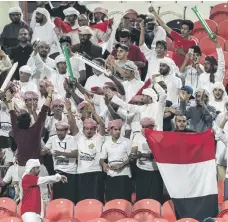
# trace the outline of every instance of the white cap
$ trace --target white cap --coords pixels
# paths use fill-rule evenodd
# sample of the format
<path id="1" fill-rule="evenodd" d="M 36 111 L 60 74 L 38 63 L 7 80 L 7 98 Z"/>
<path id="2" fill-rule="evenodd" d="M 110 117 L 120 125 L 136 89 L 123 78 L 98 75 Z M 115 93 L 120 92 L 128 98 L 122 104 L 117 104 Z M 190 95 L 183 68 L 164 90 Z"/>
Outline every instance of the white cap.
<path id="1" fill-rule="evenodd" d="M 77 11 L 74 7 L 70 7 L 64 10 L 63 11 L 63 12 L 65 16 L 72 15 L 77 15 L 77 18 L 80 14 L 78 10 Z"/>

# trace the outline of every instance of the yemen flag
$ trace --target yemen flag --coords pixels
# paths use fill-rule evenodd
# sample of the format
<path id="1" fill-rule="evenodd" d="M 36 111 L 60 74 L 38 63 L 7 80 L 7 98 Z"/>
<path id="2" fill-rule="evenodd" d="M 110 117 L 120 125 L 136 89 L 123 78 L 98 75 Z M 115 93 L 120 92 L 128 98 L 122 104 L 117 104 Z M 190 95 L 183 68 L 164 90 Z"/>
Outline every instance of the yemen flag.
<path id="1" fill-rule="evenodd" d="M 216 175 L 215 148 L 214 135 L 210 129 L 202 133 L 167 132 L 148 130 L 150 129 L 145 129 L 145 136 L 156 161 L 165 185 L 172 200 L 174 205 L 177 219 L 186 218 L 193 218 L 197 220 L 202 220 L 211 217 L 213 218 L 217 216 L 218 210 L 218 193 Z"/>

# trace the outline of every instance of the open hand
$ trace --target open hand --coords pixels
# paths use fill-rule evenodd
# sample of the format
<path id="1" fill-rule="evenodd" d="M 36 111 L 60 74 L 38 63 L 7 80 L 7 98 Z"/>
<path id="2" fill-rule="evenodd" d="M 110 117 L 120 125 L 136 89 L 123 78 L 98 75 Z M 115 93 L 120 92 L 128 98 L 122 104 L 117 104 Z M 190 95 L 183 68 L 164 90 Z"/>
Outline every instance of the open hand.
<path id="1" fill-rule="evenodd" d="M 68 181 L 67 177 L 63 175 L 61 175 L 61 180 L 63 183 L 67 183 Z"/>

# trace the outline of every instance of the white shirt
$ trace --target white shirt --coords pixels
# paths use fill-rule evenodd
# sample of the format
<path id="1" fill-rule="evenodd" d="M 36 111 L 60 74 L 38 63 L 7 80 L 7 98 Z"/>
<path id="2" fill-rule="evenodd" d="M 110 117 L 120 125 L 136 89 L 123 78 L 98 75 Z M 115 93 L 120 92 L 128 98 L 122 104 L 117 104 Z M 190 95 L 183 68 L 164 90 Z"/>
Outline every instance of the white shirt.
<path id="1" fill-rule="evenodd" d="M 145 81 L 146 80 L 148 80 L 153 75 L 159 74 L 160 64 L 160 60 L 164 58 L 159 58 L 158 58 L 156 54 L 155 48 L 150 49 L 146 46 L 145 42 L 143 45 L 139 47 L 141 51 L 144 55 L 146 59 L 148 62 L 148 69 L 146 77 Z M 171 58 L 167 57 L 165 57 L 165 58 L 170 60 L 170 62 L 172 65 L 175 72 L 179 73 L 179 67 L 178 69 L 175 63 Z"/>
<path id="2" fill-rule="evenodd" d="M 59 139 L 57 135 L 53 135 L 55 136 L 50 137 L 45 146 L 46 146 L 46 148 L 50 149 L 52 153 L 55 151 L 67 152 L 69 153 L 75 150 L 77 150 L 77 145 L 75 139 L 75 137 L 68 135 L 61 141 Z M 69 158 L 64 156 L 60 156 L 56 157 L 53 156 L 54 168 L 54 170 L 58 170 L 69 174 L 76 174 L 77 171 L 76 158 Z"/>
<path id="3" fill-rule="evenodd" d="M 103 88 L 104 84 L 107 82 L 112 82 L 112 80 L 111 79 L 107 77 L 106 77 L 103 73 L 99 75 L 95 75 L 95 74 L 89 77 L 87 80 L 85 85 L 85 89 L 88 89 L 86 90 L 91 91 L 91 88 L 94 87 L 98 87 Z"/>
<path id="4" fill-rule="evenodd" d="M 94 172 L 99 172 L 103 171 L 99 163 L 100 159 L 101 149 L 102 151 L 102 145 L 104 141 L 104 136 L 102 136 L 98 133 L 97 133 L 91 138 L 86 138 L 84 134 L 79 132 L 76 136 L 76 141 L 78 149 L 78 165 L 77 172 L 78 174 Z"/>
<path id="5" fill-rule="evenodd" d="M 78 72 L 85 70 L 86 70 L 85 65 L 85 63 L 79 59 L 78 59 L 76 55 L 73 55 L 70 59 L 72 70 L 76 79 L 79 79 L 80 75 L 80 73 Z"/>
<path id="6" fill-rule="evenodd" d="M 163 76 L 164 81 L 167 86 L 167 100 L 169 100 L 174 104 L 178 103 L 179 97 L 179 90 L 180 90 L 182 86 L 182 82 L 180 78 L 175 76 L 174 74 L 168 74 L 167 76 Z"/>
<path id="7" fill-rule="evenodd" d="M 223 101 L 213 101 L 209 100 L 209 105 L 215 107 L 216 111 L 218 111 L 222 112 L 226 111 L 226 109 L 225 105 L 226 101 L 222 100 Z"/>
<path id="8" fill-rule="evenodd" d="M 34 74 L 38 72 L 40 68 L 41 67 L 37 67 L 37 61 L 34 60 L 38 59 L 33 57 L 35 56 L 32 56 L 28 59 L 27 64 L 27 65 L 32 69 L 33 73 Z M 49 57 L 48 56 L 46 60 L 45 61 L 45 63 L 42 59 L 43 63 L 44 63 L 51 69 L 55 69 L 56 67 L 55 60 L 54 60 Z"/>
<path id="9" fill-rule="evenodd" d="M 33 31 L 32 39 L 31 41 L 32 43 L 38 39 L 41 41 L 43 41 L 50 45 L 50 54 L 56 53 L 57 52 L 61 52 L 59 43 L 58 38 L 55 31 L 54 32 L 55 25 L 52 23 L 47 21 L 43 26 L 39 26 L 41 25 L 37 23 Z"/>
<path id="10" fill-rule="evenodd" d="M 3 111 L 1 106 L 0 114 L 0 136 L 9 137 L 9 132 L 10 132 L 12 128 L 10 116 L 8 111 L 7 110 Z M 5 105 L 3 104 L 0 105 L 3 106 Z"/>
<path id="11" fill-rule="evenodd" d="M 222 48 L 216 48 L 217 53 L 218 57 L 218 63 L 217 72 L 213 75 L 215 75 L 215 82 L 223 82 L 224 78 L 225 70 L 225 61 L 223 52 Z M 206 89 L 208 92 L 212 94 L 212 91 L 214 83 L 211 83 L 210 80 L 210 74 L 205 72 L 201 74 L 199 78 L 199 83 L 198 88 Z"/>
<path id="12" fill-rule="evenodd" d="M 15 164 L 11 166 L 10 166 L 8 170 L 7 171 L 6 175 L 4 176 L 3 181 L 8 184 L 12 182 L 17 182 L 19 181 L 18 172 L 18 166 L 19 165 Z"/>
<path id="13" fill-rule="evenodd" d="M 63 33 L 63 36 L 69 36 L 71 38 L 72 44 L 73 45 L 78 44 L 80 43 L 78 31 L 79 25 L 78 26 L 78 22 L 76 19 L 75 25 L 70 28 L 74 29 L 75 30 L 68 32 L 70 33 Z"/>
<path id="14" fill-rule="evenodd" d="M 33 91 L 38 93 L 38 89 L 36 84 L 31 80 L 28 82 L 24 82 L 18 81 L 20 88 L 20 96 L 23 98 L 25 92 L 28 91 Z"/>
<path id="15" fill-rule="evenodd" d="M 154 101 L 150 104 L 148 104 L 141 106 L 129 104 L 120 99 L 115 95 L 112 99 L 111 102 L 112 102 L 118 105 L 124 109 L 131 113 L 140 113 L 140 119 L 142 119 L 146 117 L 152 118 L 154 119 L 158 130 L 162 131 L 163 129 L 163 121 L 164 109 L 166 101 L 167 96 L 165 92 L 158 83 L 155 83 L 154 86 L 155 89 L 158 94 L 159 98 L 159 101 Z"/>
<path id="16" fill-rule="evenodd" d="M 137 133 L 134 138 L 133 141 L 132 147 L 137 147 L 137 150 L 143 154 L 146 154 L 151 153 L 151 149 L 149 147 L 145 137 L 140 133 Z M 136 162 L 137 167 L 143 170 L 150 171 L 158 170 L 157 164 L 156 164 L 155 160 L 150 159 L 142 157 L 143 158 L 137 159 L 137 164 Z"/>
<path id="17" fill-rule="evenodd" d="M 109 28 L 105 31 L 107 32 L 104 32 L 99 29 L 92 29 L 93 32 L 92 41 L 94 44 L 98 44 L 100 42 L 98 41 L 107 42 L 109 39 L 112 31 L 113 30 Z"/>
<path id="18" fill-rule="evenodd" d="M 195 93 L 197 88 L 198 88 L 200 74 L 198 72 L 192 65 L 188 65 L 185 69 L 183 73 L 181 73 L 181 76 L 183 76 L 185 80 L 185 85 L 190 86 L 193 88 L 193 93 Z M 200 63 L 200 69 L 203 70 L 204 70 L 203 64 L 202 66 Z"/>
<path id="19" fill-rule="evenodd" d="M 126 102 L 129 102 L 132 98 L 133 97 L 135 96 L 142 87 L 144 84 L 145 83 L 141 81 L 134 78 L 135 79 L 133 79 L 129 81 L 125 81 L 122 83 L 124 87 L 125 91 L 125 96 Z"/>
<path id="20" fill-rule="evenodd" d="M 108 159 L 108 165 L 111 166 L 122 163 L 127 160 L 128 160 L 128 156 L 130 155 L 132 147 L 132 143 L 129 139 L 122 137 L 119 138 L 116 143 L 113 142 L 112 137 L 108 137 L 104 144 L 103 144 L 101 156 L 101 159 Z M 122 170 L 117 170 L 119 171 L 109 169 L 107 173 L 107 175 L 112 176 L 110 177 L 121 176 L 127 176 L 131 177 L 130 165 L 126 165 Z"/>
<path id="21" fill-rule="evenodd" d="M 36 84 L 38 88 L 39 86 L 40 79 L 42 79 L 46 77 L 47 79 L 51 79 L 53 78 L 52 75 L 55 75 L 55 70 L 52 70 L 54 69 L 50 67 L 50 64 L 44 63 L 39 54 L 34 55 L 34 53 L 33 52 L 30 58 L 32 62 L 32 60 L 33 60 L 35 64 L 36 69 L 32 76 L 32 79 L 35 84 Z"/>

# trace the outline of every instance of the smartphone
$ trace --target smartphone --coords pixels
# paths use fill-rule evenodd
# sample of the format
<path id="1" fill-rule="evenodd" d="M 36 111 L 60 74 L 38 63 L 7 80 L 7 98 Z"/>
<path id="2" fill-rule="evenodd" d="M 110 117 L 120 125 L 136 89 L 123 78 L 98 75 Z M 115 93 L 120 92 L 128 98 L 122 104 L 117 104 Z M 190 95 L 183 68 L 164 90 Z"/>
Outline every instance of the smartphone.
<path id="1" fill-rule="evenodd" d="M 194 51 L 194 49 L 190 48 L 189 47 L 188 53 L 192 55 L 193 55 Z"/>

